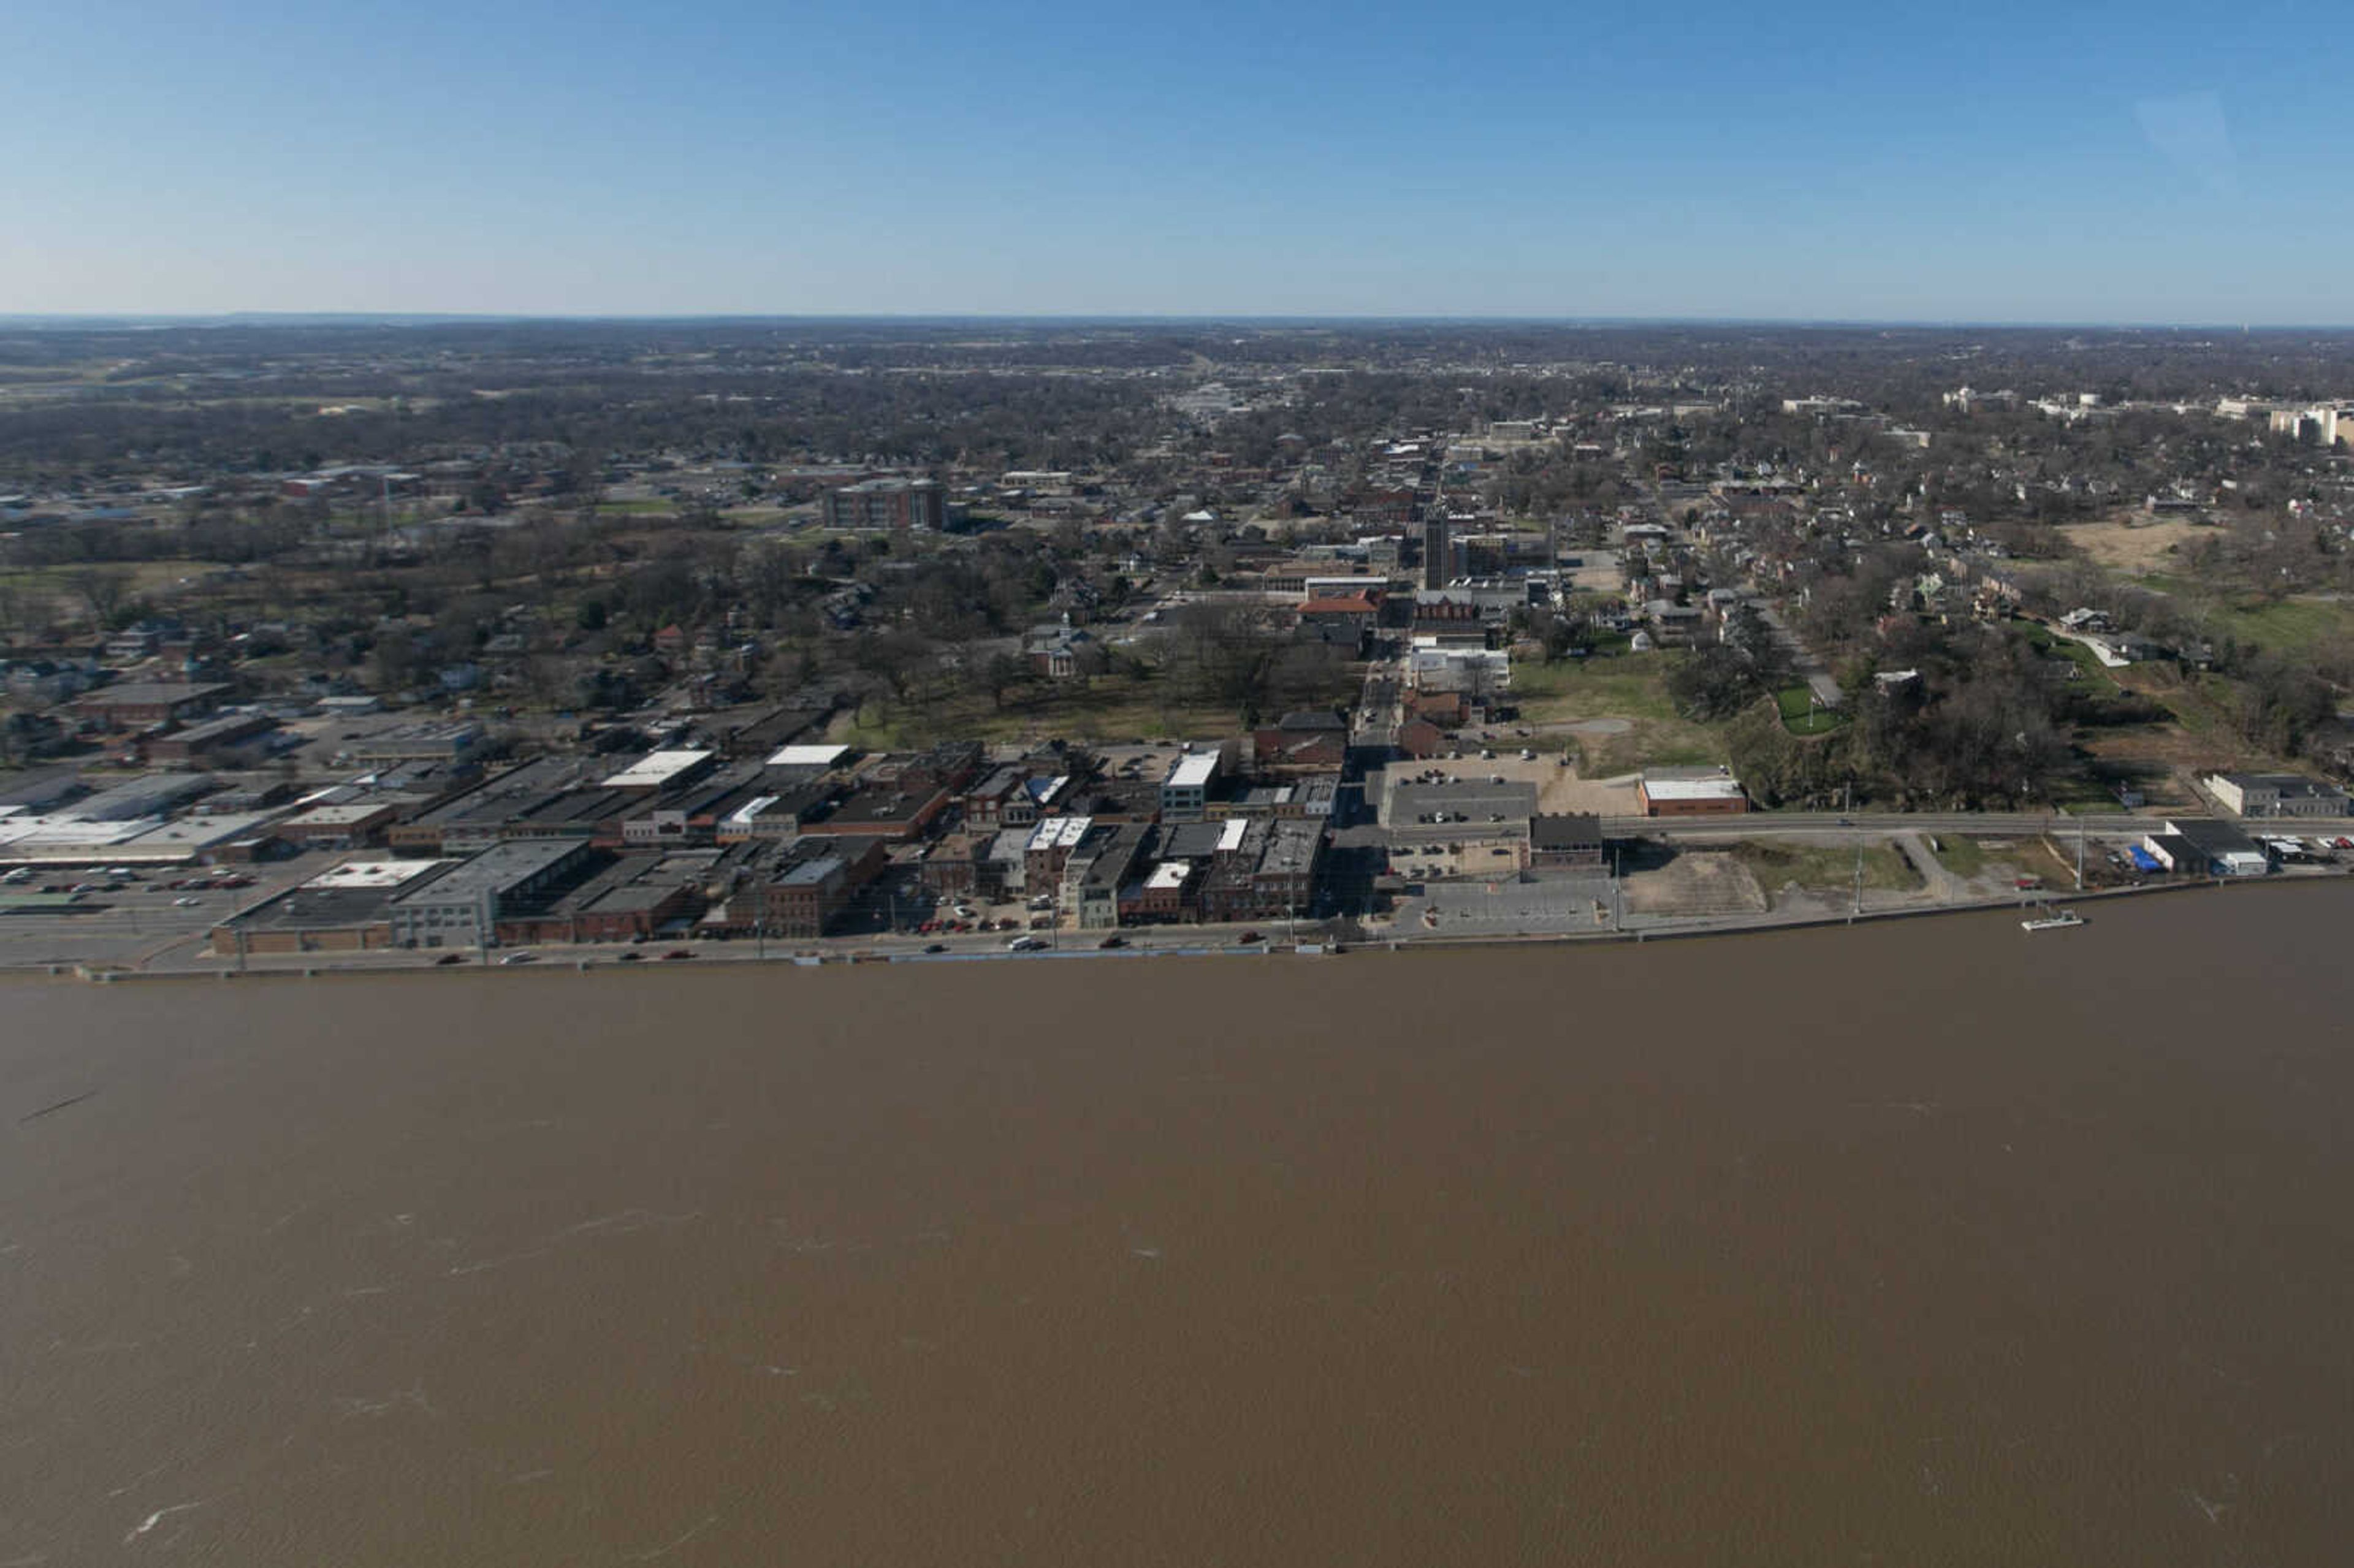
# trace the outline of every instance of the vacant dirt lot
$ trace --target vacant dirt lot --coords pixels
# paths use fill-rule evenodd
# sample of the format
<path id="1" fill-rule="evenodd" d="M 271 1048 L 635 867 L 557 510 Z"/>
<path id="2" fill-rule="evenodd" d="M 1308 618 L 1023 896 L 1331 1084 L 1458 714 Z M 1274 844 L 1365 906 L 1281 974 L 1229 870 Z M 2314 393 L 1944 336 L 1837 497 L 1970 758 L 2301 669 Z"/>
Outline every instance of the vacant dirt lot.
<path id="1" fill-rule="evenodd" d="M 1677 853 L 1666 865 L 1633 873 L 1623 879 L 1626 908 L 1636 913 L 1667 916 L 1688 916 L 1764 912 L 1768 906 L 1766 897 L 1748 867 L 1730 850 L 1691 850 Z"/>
<path id="2" fill-rule="evenodd" d="M 2064 529 L 2064 537 L 2096 565 L 2128 577 L 2139 577 L 2159 572 L 2178 564 L 2174 547 L 2212 530 L 2179 518 L 2151 519 L 2147 514 L 2135 513 L 2100 522 L 2072 524 Z"/>

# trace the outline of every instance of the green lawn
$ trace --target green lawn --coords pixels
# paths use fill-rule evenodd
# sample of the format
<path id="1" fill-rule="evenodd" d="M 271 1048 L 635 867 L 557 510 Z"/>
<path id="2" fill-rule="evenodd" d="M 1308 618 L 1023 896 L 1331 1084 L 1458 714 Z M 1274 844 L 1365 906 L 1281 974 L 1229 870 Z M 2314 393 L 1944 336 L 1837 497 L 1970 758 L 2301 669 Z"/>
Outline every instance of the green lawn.
<path id="1" fill-rule="evenodd" d="M 2294 655 L 2310 652 L 2317 644 L 2332 638 L 2354 636 L 2354 604 L 2339 600 L 2294 597 L 2271 605 L 2259 602 L 2238 606 L 2217 613 L 2211 624 L 2217 630 L 2244 642 L 2253 641 L 2271 651 Z"/>
<path id="2" fill-rule="evenodd" d="M 2057 636 L 2045 627 L 2029 622 L 2022 629 L 2025 638 L 2050 658 L 2068 660 L 2077 664 L 2084 680 L 2112 685 L 2115 683 L 2107 669 L 2091 649 L 2080 641 Z"/>
<path id="3" fill-rule="evenodd" d="M 1959 877 L 1971 878 L 1981 874 L 1986 862 L 1985 847 L 1977 840 L 1959 835 L 1941 835 L 1936 838 L 1935 854 L 1945 869 Z"/>
<path id="4" fill-rule="evenodd" d="M 1819 736 L 1839 728 L 1847 722 L 1846 715 L 1836 709 L 1822 708 L 1816 705 L 1810 687 L 1803 682 L 1776 693 L 1776 700 L 1784 726 L 1792 734 L 1803 736 Z"/>
<path id="5" fill-rule="evenodd" d="M 1622 734 L 1575 734 L 1581 775 L 1587 779 L 1613 778 L 1648 767 L 1714 765 L 1724 761 L 1723 725 L 1691 721 L 1681 715 L 1667 690 L 1667 678 L 1682 654 L 1671 652 L 1596 654 L 1585 660 L 1515 663 L 1511 695 L 1524 724 L 1557 726 L 1588 719 L 1622 720 L 1628 726 Z"/>
<path id="6" fill-rule="evenodd" d="M 674 503 L 661 499 L 604 501 L 598 503 L 596 509 L 599 514 L 608 515 L 642 516 L 673 515 L 680 510 Z"/>
<path id="7" fill-rule="evenodd" d="M 2255 595 L 2233 595 L 2216 606 L 2205 623 L 2211 637 L 2227 637 L 2287 654 L 2300 654 L 2333 637 L 2354 636 L 2354 600 L 2317 596 L 2294 596 L 2274 603 Z M 2130 579 L 2140 586 L 2193 602 L 2206 586 L 2186 578 L 2159 573 Z"/>
<path id="8" fill-rule="evenodd" d="M 1613 656 L 1598 653 L 1584 660 L 1564 660 L 1549 664 L 1529 662 L 1512 666 L 1511 699 L 1522 710 L 1523 722 L 1543 723 L 1596 717 L 1613 717 L 1672 721 L 1679 717 L 1666 689 L 1666 677 L 1679 655 L 1667 652 Z"/>

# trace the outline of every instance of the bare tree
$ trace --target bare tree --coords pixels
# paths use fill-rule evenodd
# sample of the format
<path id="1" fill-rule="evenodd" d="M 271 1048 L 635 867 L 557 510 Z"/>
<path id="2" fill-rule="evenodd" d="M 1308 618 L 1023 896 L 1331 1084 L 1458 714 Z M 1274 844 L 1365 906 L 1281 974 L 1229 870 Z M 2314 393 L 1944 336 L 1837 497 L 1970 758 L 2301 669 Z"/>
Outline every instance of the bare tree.
<path id="1" fill-rule="evenodd" d="M 131 585 L 130 574 L 116 568 L 90 566 L 77 569 L 70 577 L 71 589 L 81 601 L 93 626 L 103 629 L 111 624 L 127 599 Z"/>

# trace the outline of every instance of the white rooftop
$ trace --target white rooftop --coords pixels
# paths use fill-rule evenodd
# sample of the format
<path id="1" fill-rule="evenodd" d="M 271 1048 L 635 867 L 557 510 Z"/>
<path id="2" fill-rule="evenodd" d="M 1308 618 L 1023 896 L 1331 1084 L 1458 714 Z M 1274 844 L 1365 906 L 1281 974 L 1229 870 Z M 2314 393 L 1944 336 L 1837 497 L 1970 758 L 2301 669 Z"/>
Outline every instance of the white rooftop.
<path id="1" fill-rule="evenodd" d="M 1184 861 L 1164 861 L 1156 865 L 1146 885 L 1148 889 L 1160 890 L 1182 887 L 1191 873 L 1191 863 Z"/>
<path id="2" fill-rule="evenodd" d="M 1647 778 L 1641 782 L 1644 792 L 1654 800 L 1697 800 L 1743 799 L 1743 791 L 1738 782 L 1731 778 L 1653 779 Z"/>
<path id="3" fill-rule="evenodd" d="M 1030 850 L 1069 849 L 1078 845 L 1092 824 L 1092 818 L 1085 816 L 1048 818 L 1041 821 L 1034 831 L 1026 847 Z"/>
<path id="4" fill-rule="evenodd" d="M 292 821 L 307 826 L 328 825 L 360 821 L 386 809 L 386 801 L 359 800 L 319 804 L 300 811 Z"/>
<path id="5" fill-rule="evenodd" d="M 805 767 L 826 768 L 836 766 L 849 754 L 850 747 L 832 744 L 788 745 L 774 753 L 767 759 L 767 767 Z"/>
<path id="6" fill-rule="evenodd" d="M 659 788 L 714 756 L 713 751 L 703 749 L 665 749 L 652 752 L 603 781 L 606 788 Z"/>
<path id="7" fill-rule="evenodd" d="M 781 798 L 774 795 L 757 796 L 729 815 L 726 821 L 732 826 L 742 826 L 750 824 L 764 811 Z"/>
<path id="8" fill-rule="evenodd" d="M 325 871 L 302 884 L 305 889 L 324 891 L 342 890 L 391 890 L 453 862 L 447 860 L 394 860 L 348 861 Z"/>
<path id="9" fill-rule="evenodd" d="M 1242 818 L 1230 818 L 1224 823 L 1218 848 L 1220 853 L 1231 853 L 1239 850 L 1249 827 L 1248 820 Z"/>
<path id="10" fill-rule="evenodd" d="M 283 812 L 274 810 L 251 812 L 193 815 L 154 827 L 126 842 L 127 849 L 150 853 L 171 848 L 203 848 L 251 837 L 281 819 Z"/>
<path id="11" fill-rule="evenodd" d="M 94 821 L 50 815 L 18 814 L 0 822 L 0 844 L 102 845 L 121 842 L 160 826 L 163 819 L 151 817 L 118 821 L 105 820 Z"/>
<path id="12" fill-rule="evenodd" d="M 1213 752 L 1191 754 L 1182 757 L 1173 764 L 1166 782 L 1170 788 L 1206 788 L 1215 778 L 1220 761 L 1219 754 Z"/>

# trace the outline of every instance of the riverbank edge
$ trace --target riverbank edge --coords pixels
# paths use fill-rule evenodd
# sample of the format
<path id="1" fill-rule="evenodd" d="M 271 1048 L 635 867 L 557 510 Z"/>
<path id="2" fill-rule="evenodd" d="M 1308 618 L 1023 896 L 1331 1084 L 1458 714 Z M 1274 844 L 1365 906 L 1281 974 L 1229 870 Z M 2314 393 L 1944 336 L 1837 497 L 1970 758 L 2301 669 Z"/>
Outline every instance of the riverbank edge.
<path id="1" fill-rule="evenodd" d="M 1099 948 L 1092 947 L 1019 953 L 993 950 L 934 954 L 861 950 L 788 951 L 763 958 L 732 955 L 717 963 L 800 968 L 1087 959 L 1109 960 L 1183 958 L 1325 958 L 1352 955 L 1650 943 L 1739 937 L 2030 908 L 2042 903 L 2079 904 L 2182 894 L 2229 887 L 2278 887 L 2334 880 L 2324 876 L 2262 879 L 2199 878 L 2077 893 L 1999 896 L 1961 903 L 1776 916 L 1769 913 L 1734 919 L 1702 918 L 1671 926 L 1617 931 L 1379 937 L 1347 942 Z M 0 973 L 28 978 L 70 978 L 91 983 L 304 980 L 342 976 L 418 975 L 441 966 L 337 962 L 331 959 L 297 965 L 132 970 L 67 964 L 22 965 L 0 969 Z M 525 968 L 525 973 L 642 970 L 668 966 L 626 965 L 585 956 L 577 959 L 549 959 Z M 502 966 L 468 964 L 456 972 L 476 974 Z"/>

